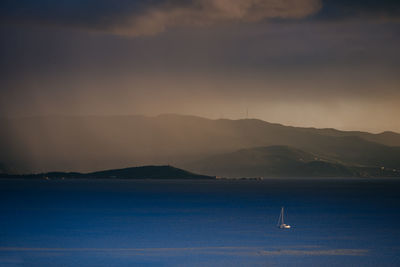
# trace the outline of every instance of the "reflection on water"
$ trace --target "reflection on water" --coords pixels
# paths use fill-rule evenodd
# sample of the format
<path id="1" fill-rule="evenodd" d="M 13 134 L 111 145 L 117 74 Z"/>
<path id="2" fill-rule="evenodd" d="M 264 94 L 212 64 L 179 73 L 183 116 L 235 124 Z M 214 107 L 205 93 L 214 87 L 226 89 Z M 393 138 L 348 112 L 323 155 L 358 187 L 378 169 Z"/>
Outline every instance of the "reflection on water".
<path id="1" fill-rule="evenodd" d="M 262 181 L 18 181 L 0 180 L 0 266 L 11 266 L 133 266 L 188 266 L 307 266 L 314 265 L 337 266 L 400 266 L 400 229 L 400 181 L 392 179 L 379 180 L 351 179 L 273 179 Z M 281 206 L 285 206 L 287 214 L 284 220 L 294 228 L 288 230 L 280 230 L 276 226 Z"/>

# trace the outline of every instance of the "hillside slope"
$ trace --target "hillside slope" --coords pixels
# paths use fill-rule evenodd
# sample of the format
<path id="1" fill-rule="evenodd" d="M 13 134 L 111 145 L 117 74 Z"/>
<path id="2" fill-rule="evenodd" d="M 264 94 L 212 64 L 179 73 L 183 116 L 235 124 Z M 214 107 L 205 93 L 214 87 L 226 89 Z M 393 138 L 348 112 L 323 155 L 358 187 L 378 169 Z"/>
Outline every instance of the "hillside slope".
<path id="1" fill-rule="evenodd" d="M 206 174 L 211 174 L 223 177 L 325 177 L 400 177 L 400 171 L 389 169 L 384 169 L 377 167 L 361 167 L 340 163 L 333 158 L 303 151 L 298 149 L 285 146 L 270 146 L 268 147 L 259 147 L 241 150 L 230 153 L 222 154 L 210 157 L 184 165 L 186 169 Z"/>
<path id="2" fill-rule="evenodd" d="M 52 172 L 35 174 L 17 175 L 0 175 L 0 178 L 12 178 L 35 179 L 214 179 L 216 177 L 197 174 L 170 166 L 142 166 L 138 167 L 132 167 L 120 169 L 116 169 L 93 172 L 89 173 L 67 172 Z"/>
<path id="3" fill-rule="evenodd" d="M 339 163 L 346 165 L 400 168 L 400 147 L 388 146 L 387 144 L 400 144 L 400 135 L 395 133 L 372 134 L 360 132 L 346 132 L 329 129 L 299 128 L 270 123 L 256 119 L 238 120 L 212 120 L 192 116 L 170 115 L 161 115 L 156 117 L 134 116 L 115 116 L 103 117 L 99 116 L 75 117 L 38 117 L 0 120 L 0 160 L 7 169 L 22 173 L 33 172 L 46 172 L 52 170 L 89 172 L 100 169 L 114 169 L 132 165 L 175 165 L 197 160 L 214 155 L 233 152 L 245 148 L 273 146 L 287 146 L 327 157 Z"/>

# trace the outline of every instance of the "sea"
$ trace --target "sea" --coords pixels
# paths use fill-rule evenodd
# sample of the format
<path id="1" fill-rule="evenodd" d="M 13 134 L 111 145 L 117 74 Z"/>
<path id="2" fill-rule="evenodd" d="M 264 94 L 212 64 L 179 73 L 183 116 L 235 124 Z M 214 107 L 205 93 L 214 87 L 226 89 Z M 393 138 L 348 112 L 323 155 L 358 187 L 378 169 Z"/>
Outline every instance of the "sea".
<path id="1" fill-rule="evenodd" d="M 312 178 L 304 179 L 228 180 L 14 180 L 0 179 L 0 266 L 321 266 L 400 266 L 400 179 Z M 291 225 L 291 229 L 278 229 L 277 223 L 281 208 L 285 206 L 285 223 Z"/>

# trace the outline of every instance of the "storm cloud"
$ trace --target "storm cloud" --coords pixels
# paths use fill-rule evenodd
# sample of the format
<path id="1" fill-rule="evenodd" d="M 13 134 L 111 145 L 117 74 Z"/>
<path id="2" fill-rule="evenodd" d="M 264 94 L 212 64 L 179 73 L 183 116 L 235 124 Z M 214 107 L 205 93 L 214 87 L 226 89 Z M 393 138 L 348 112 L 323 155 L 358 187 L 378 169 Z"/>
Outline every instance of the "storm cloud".
<path id="1" fill-rule="evenodd" d="M 126 1 L 122 0 L 112 1 L 87 1 L 52 2 L 44 1 L 8 2 L 2 3 L 2 23 L 30 23 L 57 26 L 68 26 L 134 36 L 157 34 L 169 28 L 191 26 L 208 26 L 228 22 L 256 22 L 266 19 L 277 18 L 290 19 L 303 18 L 317 12 L 321 7 L 321 0 L 216 0 L 195 0 L 185 1 L 175 0 L 153 1 Z"/>
<path id="2" fill-rule="evenodd" d="M 250 116 L 269 121 L 298 126 L 333 127 L 341 129 L 379 132 L 385 130 L 400 131 L 398 116 L 400 55 L 398 49 L 400 42 L 399 25 L 400 1 L 384 0 L 138 0 L 79 0 L 60 1 L 38 0 L 0 0 L 0 116 L 63 115 L 109 115 L 132 114 L 157 115 L 161 113 L 191 114 L 211 118 L 242 118 L 248 108 Z"/>
<path id="3" fill-rule="evenodd" d="M 50 1 L 42 0 L 30 1 L 26 0 L 16 1 L 5 0 L 0 5 L 0 20 L 2 24 L 31 24 L 38 25 L 72 27 L 92 31 L 98 31 L 132 36 L 153 35 L 175 27 L 188 27 L 209 26 L 230 23 L 252 23 L 272 19 L 280 19 L 287 20 L 308 18 L 312 20 L 331 20 L 354 19 L 358 18 L 391 21 L 399 21 L 400 7 L 399 1 L 391 0 L 354 0 L 350 1 L 338 0 L 189 0 L 185 1 L 177 0 L 104 0 L 96 1 L 92 0 Z"/>
<path id="4" fill-rule="evenodd" d="M 400 2 L 396 0 L 327 0 L 323 0 L 323 7 L 318 14 L 315 14 L 314 19 L 321 20 L 331 20 L 338 21 L 336 20 L 360 19 L 378 21 L 399 21 L 400 17 Z"/>
<path id="5" fill-rule="evenodd" d="M 168 2 L 164 4 L 151 7 L 142 13 L 128 18 L 125 25 L 114 27 L 113 30 L 118 33 L 133 35 L 141 35 L 156 34 L 172 27 L 187 26 L 208 26 L 219 23 L 239 21 L 240 22 L 257 22 L 265 19 L 274 18 L 302 18 L 314 13 L 320 9 L 321 5 L 320 0 L 237 0 L 233 1 L 229 0 L 195 0 L 186 5 L 175 4 Z"/>

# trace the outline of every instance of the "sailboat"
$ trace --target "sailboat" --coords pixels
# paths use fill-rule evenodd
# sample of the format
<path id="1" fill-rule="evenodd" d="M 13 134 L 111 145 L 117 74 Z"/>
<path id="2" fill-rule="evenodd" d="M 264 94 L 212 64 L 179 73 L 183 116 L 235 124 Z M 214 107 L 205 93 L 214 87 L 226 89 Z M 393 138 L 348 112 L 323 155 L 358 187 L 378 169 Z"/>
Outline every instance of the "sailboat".
<path id="1" fill-rule="evenodd" d="M 284 207 L 282 207 L 281 210 L 278 221 L 277 226 L 281 229 L 289 229 L 292 227 L 289 225 L 284 223 Z"/>

